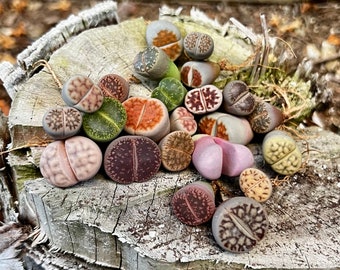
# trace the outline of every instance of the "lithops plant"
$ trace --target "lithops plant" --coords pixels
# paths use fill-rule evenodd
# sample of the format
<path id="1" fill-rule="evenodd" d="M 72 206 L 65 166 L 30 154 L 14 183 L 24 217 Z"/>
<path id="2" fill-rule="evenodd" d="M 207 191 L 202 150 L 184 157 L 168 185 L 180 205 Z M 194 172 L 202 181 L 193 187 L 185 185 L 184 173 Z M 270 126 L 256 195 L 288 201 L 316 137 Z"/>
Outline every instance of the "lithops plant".
<path id="1" fill-rule="evenodd" d="M 265 237 L 269 224 L 267 214 L 263 206 L 259 202 L 247 197 L 233 197 L 233 198 L 226 200 L 217 207 L 212 219 L 212 231 L 214 238 L 219 246 L 224 250 L 235 253 L 240 253 L 247 252 L 254 248 L 255 245 Z"/>
<path id="2" fill-rule="evenodd" d="M 46 181 L 58 187 L 67 187 L 72 186 L 81 181 L 85 181 L 90 179 L 98 173 L 102 163 L 102 152 L 95 142 L 86 137 L 80 136 L 74 136 L 65 140 L 61 140 L 55 141 L 47 145 L 47 146 L 42 153 L 40 160 L 40 171 Z"/>
<path id="3" fill-rule="evenodd" d="M 117 137 L 121 132 L 126 124 L 127 118 L 127 114 L 124 107 L 120 101 L 114 98 L 109 97 L 105 97 L 102 105 L 100 109 L 93 113 L 85 113 L 83 116 L 83 129 L 87 136 L 95 141 L 100 142 L 107 142 L 111 141 Z"/>
<path id="4" fill-rule="evenodd" d="M 205 85 L 212 84 L 218 76 L 220 72 L 220 68 L 218 64 L 213 62 L 207 61 L 208 62 L 200 61 L 189 61 L 184 64 L 181 68 L 180 74 L 182 82 L 188 87 L 197 88 Z"/>
<path id="5" fill-rule="evenodd" d="M 83 112 L 87 112 L 89 113 L 94 112 L 100 108 L 103 102 L 104 96 L 100 88 L 95 84 L 93 82 L 89 77 L 81 75 L 76 75 L 67 80 L 67 81 L 63 86 L 61 95 L 65 103 L 69 106 L 75 107 L 77 109 Z"/>
<path id="6" fill-rule="evenodd" d="M 128 97 L 129 93 L 129 85 L 127 81 L 124 78 L 117 74 L 107 74 L 100 78 L 98 85 L 101 89 L 105 97 L 110 97 L 118 99 L 121 102 L 125 101 Z"/>
<path id="7" fill-rule="evenodd" d="M 249 91 L 247 84 L 239 80 L 229 82 L 224 88 L 223 91 L 223 106 L 226 112 L 237 115 L 242 116 L 248 115 L 254 110 L 255 106 L 255 98 Z"/>
<path id="8" fill-rule="evenodd" d="M 185 97 L 184 102 L 185 107 L 193 114 L 204 114 L 216 111 L 221 105 L 223 100 L 223 96 L 222 91 L 213 85 L 206 85 L 199 88 L 191 89 L 193 90 L 188 91 Z"/>
<path id="9" fill-rule="evenodd" d="M 127 121 L 124 129 L 128 134 L 135 135 L 142 135 L 150 138 L 157 142 L 170 132 L 170 123 L 168 111 L 165 105 L 159 100 L 155 98 L 137 97 L 131 97 L 122 103 L 126 111 L 127 115 Z"/>
<path id="10" fill-rule="evenodd" d="M 254 135 L 250 125 L 246 118 L 241 117 L 237 117 L 233 115 L 225 113 L 218 112 L 214 112 L 209 114 L 205 115 L 199 120 L 198 125 L 198 129 L 200 133 L 206 134 L 224 139 L 234 143 L 246 145 L 251 141 Z"/>
<path id="11" fill-rule="evenodd" d="M 145 182 L 154 176 L 158 172 L 161 165 L 161 155 L 160 150 L 157 144 L 149 138 L 142 136 L 132 136 L 128 135 L 119 137 L 111 142 L 106 149 L 104 156 L 104 169 L 108 177 L 114 181 L 123 184 L 129 184 L 133 182 Z"/>
<path id="12" fill-rule="evenodd" d="M 172 77 L 180 80 L 180 72 L 177 67 L 174 63 L 163 50 L 157 47 L 153 46 L 152 47 L 148 47 L 142 51 L 138 53 L 134 59 L 133 63 L 134 69 L 136 73 L 152 80 L 159 80 L 165 77 Z"/>
<path id="13" fill-rule="evenodd" d="M 152 92 L 151 96 L 152 98 L 156 98 L 160 100 L 164 103 L 167 108 L 169 112 L 173 110 L 182 104 L 185 96 L 187 94 L 187 90 L 186 89 L 180 81 L 174 78 L 168 77 L 161 80 L 158 85 Z"/>
<path id="14" fill-rule="evenodd" d="M 47 134 L 49 134 L 52 138 L 56 140 L 63 139 L 76 135 L 80 130 L 82 126 L 82 114 L 76 108 L 67 106 L 65 107 L 53 107 L 48 110 L 44 115 L 42 121 L 43 128 Z"/>
<path id="15" fill-rule="evenodd" d="M 158 144 L 161 151 L 161 155 L 162 163 L 163 167 L 169 171 L 180 171 L 186 169 L 190 165 L 191 161 L 191 157 L 194 150 L 194 143 L 191 137 L 187 132 L 183 131 L 174 131 L 165 136 Z"/>
<path id="16" fill-rule="evenodd" d="M 176 131 L 178 130 L 185 131 L 191 135 L 195 134 L 197 130 L 197 123 L 195 119 L 193 114 L 188 111 L 185 107 L 180 106 L 173 110 L 173 111 L 170 115 L 170 131 Z"/>
<path id="17" fill-rule="evenodd" d="M 146 31 L 146 41 L 149 46 L 155 46 L 160 48 L 169 56 L 170 60 L 174 61 L 181 55 L 183 47 L 183 41 L 181 33 L 177 26 L 171 22 L 163 20 L 157 20 L 148 24 Z"/>
<path id="18" fill-rule="evenodd" d="M 287 133 L 283 131 L 278 130 L 274 130 L 265 135 L 263 140 L 262 147 L 263 156 L 266 162 L 270 165 L 273 170 L 280 174 L 285 175 L 291 175 L 299 171 L 301 167 L 302 161 L 302 156 L 300 151 L 294 139 Z"/>
<path id="19" fill-rule="evenodd" d="M 247 117 L 253 131 L 260 134 L 267 133 L 283 123 L 284 118 L 283 114 L 278 108 L 274 106 L 269 103 L 259 99 L 258 100 L 257 98 L 255 107 L 252 113 L 249 115 Z"/>
<path id="20" fill-rule="evenodd" d="M 200 181 L 196 181 L 185 186 L 178 190 L 174 195 L 172 199 L 171 204 L 173 211 L 174 215 L 183 223 L 191 226 L 195 226 L 200 225 L 209 221 L 212 217 L 215 211 L 215 197 L 214 192 L 210 184 L 206 182 Z"/>
<path id="21" fill-rule="evenodd" d="M 207 34 L 199 32 L 191 32 L 186 35 L 183 42 L 184 53 L 190 58 L 194 60 L 202 60 L 207 59 L 212 55 L 214 48 L 214 42 L 211 36 Z"/>
<path id="22" fill-rule="evenodd" d="M 254 168 L 248 168 L 243 170 L 239 177 L 239 184 L 241 189 L 246 196 L 255 200 L 259 202 L 264 202 L 268 200 L 272 194 L 272 186 L 270 178 L 262 171 L 258 169 Z"/>

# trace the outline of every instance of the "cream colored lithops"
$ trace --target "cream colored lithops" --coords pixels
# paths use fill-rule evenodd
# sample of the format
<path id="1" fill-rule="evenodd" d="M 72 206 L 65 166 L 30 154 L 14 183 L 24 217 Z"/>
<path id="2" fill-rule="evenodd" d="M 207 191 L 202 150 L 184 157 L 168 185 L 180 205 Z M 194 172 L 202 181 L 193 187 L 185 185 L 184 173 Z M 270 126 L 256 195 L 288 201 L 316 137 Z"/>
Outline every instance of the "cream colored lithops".
<path id="1" fill-rule="evenodd" d="M 267 201 L 270 197 L 272 193 L 272 186 L 271 181 L 267 175 L 262 171 L 258 169 L 254 168 L 248 168 L 244 170 L 243 170 L 241 174 L 240 173 L 239 181 L 240 187 L 242 191 L 246 196 L 255 200 L 259 202 L 263 202 Z"/>

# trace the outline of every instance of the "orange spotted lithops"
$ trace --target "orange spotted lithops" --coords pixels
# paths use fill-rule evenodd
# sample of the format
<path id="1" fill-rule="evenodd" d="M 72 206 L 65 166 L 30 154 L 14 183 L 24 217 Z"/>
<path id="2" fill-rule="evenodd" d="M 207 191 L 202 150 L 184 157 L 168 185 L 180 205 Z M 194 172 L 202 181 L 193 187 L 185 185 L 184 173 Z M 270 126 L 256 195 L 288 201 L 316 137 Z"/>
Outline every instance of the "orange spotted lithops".
<path id="1" fill-rule="evenodd" d="M 170 132 L 170 123 L 168 111 L 166 106 L 159 100 L 155 98 L 139 97 L 131 97 L 122 103 L 126 111 L 127 115 L 127 121 L 124 128 L 125 132 L 131 135 L 142 135 L 148 137 L 157 142 Z"/>
<path id="2" fill-rule="evenodd" d="M 263 202 L 267 201 L 270 197 L 272 193 L 272 185 L 270 180 L 268 176 L 262 171 L 258 169 L 254 168 L 248 168 L 244 170 L 243 170 L 239 177 L 239 181 L 240 187 L 243 192 L 246 196 L 251 198 L 259 202 Z"/>

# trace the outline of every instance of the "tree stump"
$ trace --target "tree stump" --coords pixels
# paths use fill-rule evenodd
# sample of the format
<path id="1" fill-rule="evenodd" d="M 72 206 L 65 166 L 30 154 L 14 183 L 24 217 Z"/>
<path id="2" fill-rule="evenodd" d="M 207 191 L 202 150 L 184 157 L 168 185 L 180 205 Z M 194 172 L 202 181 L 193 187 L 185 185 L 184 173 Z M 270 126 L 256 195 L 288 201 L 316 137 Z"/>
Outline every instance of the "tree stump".
<path id="1" fill-rule="evenodd" d="M 180 223 L 172 213 L 169 200 L 177 189 L 191 182 L 203 179 L 192 167 L 179 173 L 170 173 L 162 170 L 148 182 L 122 185 L 109 181 L 102 172 L 90 180 L 70 188 L 62 189 L 51 186 L 40 176 L 38 165 L 42 149 L 51 140 L 42 129 L 41 119 L 47 108 L 64 104 L 58 87 L 47 68 L 32 73 L 31 68 L 37 60 L 46 59 L 61 82 L 65 82 L 71 75 L 80 73 L 88 76 L 95 81 L 107 73 L 116 73 L 126 78 L 133 74 L 132 62 L 135 55 L 146 46 L 144 36 L 146 23 L 142 18 L 131 20 L 114 25 L 100 26 L 108 21 L 113 22 L 116 6 L 111 2 L 107 2 L 89 11 L 83 13 L 64 22 L 19 56 L 20 68 L 3 63 L 0 75 L 13 100 L 9 121 L 12 147 L 19 150 L 10 152 L 8 159 L 13 171 L 22 205 L 21 214 L 39 225 L 48 238 L 52 249 L 78 257 L 96 265 L 121 269 L 241 269 L 245 267 L 290 269 L 335 268 L 340 265 L 339 255 L 340 235 L 339 226 L 340 154 L 340 136 L 314 128 L 308 128 L 303 131 L 308 141 L 299 141 L 300 150 L 309 150 L 304 156 L 305 162 L 304 167 L 288 181 L 278 181 L 271 198 L 263 205 L 268 210 L 270 226 L 266 236 L 250 253 L 234 254 L 222 251 L 214 241 L 209 224 L 193 227 Z M 185 31 L 198 30 L 211 34 L 218 45 L 211 59 L 218 60 L 228 51 L 228 62 L 239 65 L 248 60 L 254 52 L 254 47 L 242 37 L 230 35 L 224 36 L 227 25 L 216 29 L 211 21 L 202 21 L 198 18 L 180 18 L 166 17 Z M 130 82 L 131 94 L 149 96 L 152 85 L 143 79 L 141 83 Z M 269 170 L 261 158 L 260 146 L 253 145 L 257 166 Z M 231 184 L 233 179 L 223 179 Z"/>

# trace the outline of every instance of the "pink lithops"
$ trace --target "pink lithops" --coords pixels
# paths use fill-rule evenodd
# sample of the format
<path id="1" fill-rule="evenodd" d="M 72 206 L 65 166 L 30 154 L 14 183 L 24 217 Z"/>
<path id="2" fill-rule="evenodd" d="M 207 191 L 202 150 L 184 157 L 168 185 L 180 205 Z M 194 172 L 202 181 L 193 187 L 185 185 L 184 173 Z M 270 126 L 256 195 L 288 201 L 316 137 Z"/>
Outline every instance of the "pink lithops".
<path id="1" fill-rule="evenodd" d="M 211 185 L 205 182 L 201 181 L 197 181 L 189 184 L 183 187 L 176 192 L 173 197 L 171 203 L 174 215 L 183 223 L 191 226 L 195 226 L 200 225 L 209 221 L 212 217 L 215 211 L 215 196 Z"/>
<path id="2" fill-rule="evenodd" d="M 81 111 L 90 113 L 98 110 L 101 106 L 104 100 L 104 96 L 101 90 L 97 85 L 93 83 L 91 79 L 86 76 L 77 75 L 70 78 L 64 85 L 62 89 L 62 97 L 67 105 L 72 106 Z"/>
<path id="3" fill-rule="evenodd" d="M 241 144 L 245 145 L 249 143 L 252 139 L 254 135 L 249 122 L 245 118 L 239 117 L 234 116 L 230 114 L 218 112 L 213 112 L 202 117 L 199 122 L 198 125 L 199 132 L 205 134 L 218 137 L 229 141 L 233 143 Z"/>
<path id="4" fill-rule="evenodd" d="M 40 171 L 44 178 L 50 183 L 58 187 L 67 187 L 72 186 L 81 181 L 85 181 L 90 179 L 98 173 L 102 163 L 102 152 L 95 142 L 86 137 L 80 136 L 75 136 L 64 140 L 55 141 L 49 144 L 44 150 L 40 159 Z"/>
<path id="5" fill-rule="evenodd" d="M 171 113 L 170 118 L 170 131 L 175 131 L 179 130 L 181 131 L 185 131 L 191 135 L 195 134 L 197 130 L 197 123 L 192 113 L 191 113 L 184 107 L 178 107 Z"/>
<path id="6" fill-rule="evenodd" d="M 123 184 L 129 184 L 135 182 L 145 182 L 154 176 L 158 172 L 161 165 L 161 155 L 160 150 L 157 144 L 149 138 L 142 136 L 121 136 L 111 142 L 106 149 L 104 156 L 104 168 L 107 175 L 114 181 Z"/>
<path id="7" fill-rule="evenodd" d="M 117 74 L 108 74 L 104 76 L 99 80 L 98 85 L 101 89 L 103 93 L 104 96 L 109 97 L 115 98 L 121 102 L 125 101 L 128 97 L 129 93 L 129 85 L 127 81 L 122 77 Z"/>
<path id="8" fill-rule="evenodd" d="M 181 69 L 181 79 L 184 84 L 188 86 L 193 88 L 197 88 L 208 84 L 212 84 L 218 76 L 220 72 L 220 68 L 218 64 L 213 62 L 193 61 L 189 61 L 184 64 Z"/>
<path id="9" fill-rule="evenodd" d="M 215 111 L 221 106 L 223 98 L 222 91 L 213 85 L 206 85 L 199 88 L 196 88 L 189 91 L 187 93 L 184 100 L 185 107 L 193 114 L 204 114 Z"/>
<path id="10" fill-rule="evenodd" d="M 170 132 L 170 123 L 168 111 L 166 106 L 159 100 L 155 98 L 137 97 L 131 97 L 122 103 L 126 111 L 127 115 L 127 121 L 125 125 L 124 130 L 128 133 L 132 135 L 142 135 L 150 138 L 157 142 L 166 135 Z"/>
<path id="11" fill-rule="evenodd" d="M 214 180 L 219 178 L 224 175 L 232 177 L 237 176 L 246 168 L 253 166 L 254 162 L 254 158 L 250 150 L 246 146 L 238 144 L 234 144 L 217 137 L 208 136 L 204 136 L 194 141 L 195 146 L 192 158 L 193 165 L 202 176 L 210 180 Z"/>

